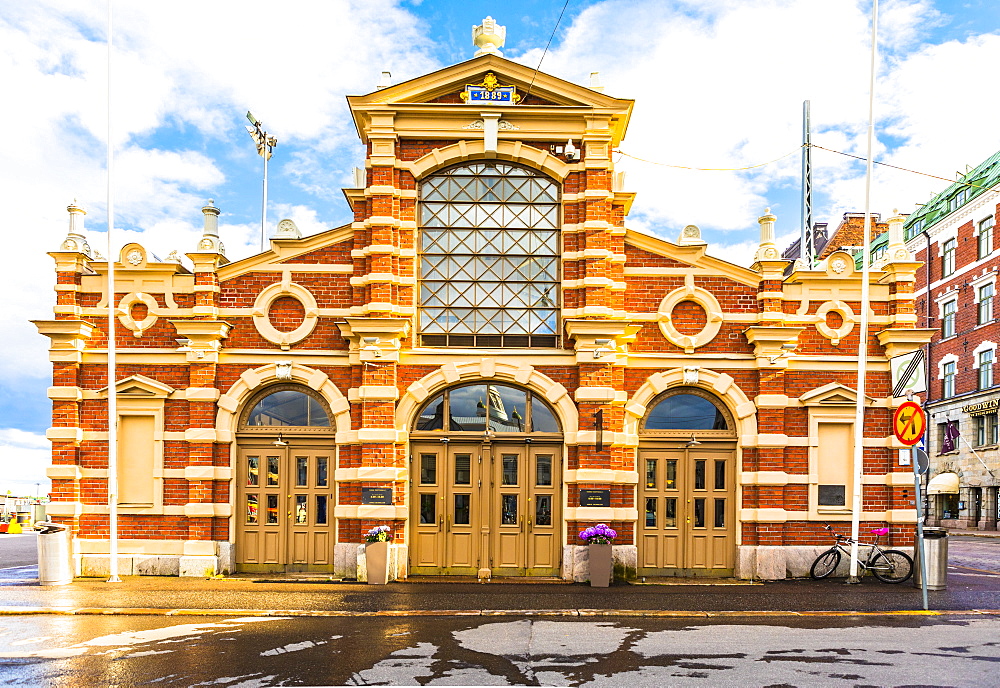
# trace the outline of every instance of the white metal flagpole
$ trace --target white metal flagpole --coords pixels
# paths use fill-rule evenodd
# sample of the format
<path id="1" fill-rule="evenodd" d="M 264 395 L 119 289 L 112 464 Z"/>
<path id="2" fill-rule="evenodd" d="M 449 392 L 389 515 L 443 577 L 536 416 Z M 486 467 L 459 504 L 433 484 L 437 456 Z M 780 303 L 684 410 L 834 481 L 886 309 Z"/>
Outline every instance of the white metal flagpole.
<path id="1" fill-rule="evenodd" d="M 878 0 L 873 0 L 872 11 L 871 56 L 869 90 L 869 122 L 867 132 L 867 158 L 864 211 L 864 231 L 862 261 L 861 311 L 859 331 L 857 399 L 854 430 L 852 513 L 852 538 L 849 583 L 859 583 L 858 567 L 860 520 L 863 503 L 862 499 L 864 447 L 864 422 L 866 379 L 868 352 L 870 250 L 871 218 L 870 200 L 873 166 L 872 155 L 874 124 L 874 99 L 876 75 L 878 11 Z"/>
<path id="2" fill-rule="evenodd" d="M 116 366 L 115 279 L 115 258 L 113 238 L 114 221 L 113 172 L 112 101 L 112 53 L 113 49 L 112 32 L 112 0 L 107 1 L 107 74 L 108 78 L 107 93 L 107 121 L 108 125 L 107 136 L 107 266 L 107 306 L 108 310 L 107 331 L 108 431 L 108 487 L 109 525 L 109 578 L 107 582 L 120 582 L 118 562 L 118 460 L 117 453 L 118 445 L 117 430 L 118 424 L 117 411 Z"/>

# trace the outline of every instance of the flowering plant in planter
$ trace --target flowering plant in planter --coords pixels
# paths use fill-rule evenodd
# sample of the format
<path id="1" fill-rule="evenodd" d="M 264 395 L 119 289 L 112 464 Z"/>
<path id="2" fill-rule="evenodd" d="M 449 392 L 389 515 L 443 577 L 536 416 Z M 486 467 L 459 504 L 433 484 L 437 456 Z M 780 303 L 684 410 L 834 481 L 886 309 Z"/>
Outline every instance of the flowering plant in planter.
<path id="1" fill-rule="evenodd" d="M 365 540 L 367 543 L 382 542 L 388 542 L 391 538 L 391 530 L 388 526 L 382 525 L 374 527 L 366 533 Z"/>
<path id="2" fill-rule="evenodd" d="M 601 523 L 594 526 L 588 527 L 580 532 L 579 537 L 589 544 L 611 544 L 614 538 L 617 537 L 617 532 L 606 524 Z"/>

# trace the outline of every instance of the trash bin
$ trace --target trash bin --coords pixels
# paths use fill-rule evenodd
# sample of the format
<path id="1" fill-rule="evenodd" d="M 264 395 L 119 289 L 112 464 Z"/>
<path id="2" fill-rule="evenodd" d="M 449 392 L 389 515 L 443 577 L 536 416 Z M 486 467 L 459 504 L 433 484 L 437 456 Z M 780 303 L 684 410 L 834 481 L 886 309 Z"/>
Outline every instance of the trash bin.
<path id="1" fill-rule="evenodd" d="M 35 525 L 40 529 L 37 540 L 39 584 L 43 586 L 63 585 L 71 583 L 73 579 L 73 571 L 70 546 L 70 533 L 67 526 L 49 522 L 40 522 Z"/>
<path id="2" fill-rule="evenodd" d="M 927 590 L 938 591 L 945 590 L 947 581 L 948 545 L 948 534 L 946 528 L 926 527 L 923 529 L 924 539 L 924 549 L 927 566 Z M 915 555 L 914 560 L 915 565 L 912 580 L 915 587 L 921 587 L 921 571 L 919 558 Z"/>

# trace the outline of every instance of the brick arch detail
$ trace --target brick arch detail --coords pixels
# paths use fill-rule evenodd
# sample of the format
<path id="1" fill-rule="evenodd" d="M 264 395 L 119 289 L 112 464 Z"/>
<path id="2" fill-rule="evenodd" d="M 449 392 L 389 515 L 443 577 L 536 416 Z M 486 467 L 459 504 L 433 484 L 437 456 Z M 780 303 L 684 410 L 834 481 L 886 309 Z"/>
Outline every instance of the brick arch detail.
<path id="1" fill-rule="evenodd" d="M 697 382 L 685 381 L 685 376 L 691 373 L 679 368 L 651 375 L 635 393 L 625 407 L 625 433 L 637 441 L 641 422 L 648 412 L 650 404 L 664 392 L 672 388 L 681 386 L 698 388 L 713 394 L 732 412 L 736 421 L 736 433 L 738 438 L 757 435 L 756 409 L 754 402 L 745 395 L 730 375 L 706 369 L 698 369 Z"/>
<path id="2" fill-rule="evenodd" d="M 324 372 L 296 363 L 290 364 L 290 378 L 288 363 L 267 365 L 243 372 L 240 377 L 218 400 L 218 411 L 216 421 L 216 433 L 219 441 L 231 441 L 235 438 L 240 412 L 246 402 L 263 386 L 279 382 L 297 382 L 319 393 L 326 402 L 333 416 L 333 426 L 336 431 L 338 444 L 351 433 L 350 407 L 347 399 Z M 279 365 L 282 373 L 279 378 Z"/>
<path id="3" fill-rule="evenodd" d="M 548 152 L 523 143 L 519 141 L 498 141 L 496 153 L 491 155 L 490 159 L 516 162 L 541 171 L 560 182 L 577 169 Z M 454 144 L 436 149 L 407 164 L 415 179 L 419 179 L 440 169 L 458 163 L 473 160 L 481 160 L 487 158 L 484 141 L 480 140 L 464 140 Z"/>
<path id="4" fill-rule="evenodd" d="M 529 365 L 515 365 L 484 357 L 481 361 L 457 364 L 447 363 L 409 386 L 401 398 L 396 410 L 396 426 L 408 429 L 412 426 L 413 418 L 423 403 L 433 395 L 461 382 L 478 381 L 488 382 L 495 381 L 515 383 L 532 391 L 548 402 L 558 416 L 563 428 L 564 444 L 576 444 L 579 421 L 578 409 L 564 386 L 539 372 Z"/>

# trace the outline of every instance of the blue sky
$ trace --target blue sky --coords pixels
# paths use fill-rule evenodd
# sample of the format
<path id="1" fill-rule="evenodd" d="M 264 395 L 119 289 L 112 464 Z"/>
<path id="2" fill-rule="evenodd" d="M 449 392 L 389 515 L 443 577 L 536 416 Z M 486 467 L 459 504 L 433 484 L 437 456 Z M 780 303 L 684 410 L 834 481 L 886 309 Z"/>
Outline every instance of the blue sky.
<path id="1" fill-rule="evenodd" d="M 279 141 L 270 169 L 269 223 L 291 216 L 307 234 L 350 221 L 341 190 L 363 158 L 343 97 L 372 91 L 383 69 L 399 81 L 473 57 L 470 28 L 488 14 L 507 27 L 506 57 L 536 67 L 564 3 L 383 0 L 272 3 L 261 0 L 155 3 L 118 1 L 115 6 L 116 37 L 114 118 L 117 171 L 116 209 L 120 243 L 137 240 L 159 256 L 193 249 L 205 200 L 215 198 L 230 259 L 251 255 L 258 247 L 261 162 L 244 130 L 244 112 L 252 109 Z M 639 192 L 628 225 L 672 240 L 687 223 L 700 225 L 714 255 L 747 264 L 757 239 L 757 217 L 769 206 L 778 217 L 778 236 L 787 243 L 798 230 L 801 103 L 811 99 L 815 144 L 864 155 L 870 2 L 828 0 L 571 0 L 540 70 L 582 84 L 598 70 L 607 94 L 636 99 L 633 121 L 621 151 L 652 162 L 623 157 L 618 166 L 627 172 L 626 188 Z M 7 354 L 0 361 L 0 490 L 10 483 L 32 493 L 44 470 L 49 420 L 47 343 L 27 321 L 52 317 L 52 261 L 45 253 L 56 248 L 66 232 L 66 205 L 75 198 L 86 208 L 90 243 L 105 253 L 105 0 L 0 0 L 0 80 L 7 96 L 0 122 L 6 140 L 0 162 L 0 195 L 6 216 L 4 293 L 17 295 L 0 310 Z M 883 0 L 876 159 L 946 177 L 988 157 L 1000 147 L 991 116 L 1000 106 L 991 68 L 1000 63 L 1000 4 L 990 1 Z M 864 163 L 817 150 L 814 159 L 816 220 L 836 224 L 843 212 L 862 209 Z M 946 182 L 884 169 L 876 175 L 872 206 L 876 212 L 909 211 Z M 653 164 L 722 168 L 744 167 L 781 158 L 772 165 L 738 172 L 700 172 Z"/>

